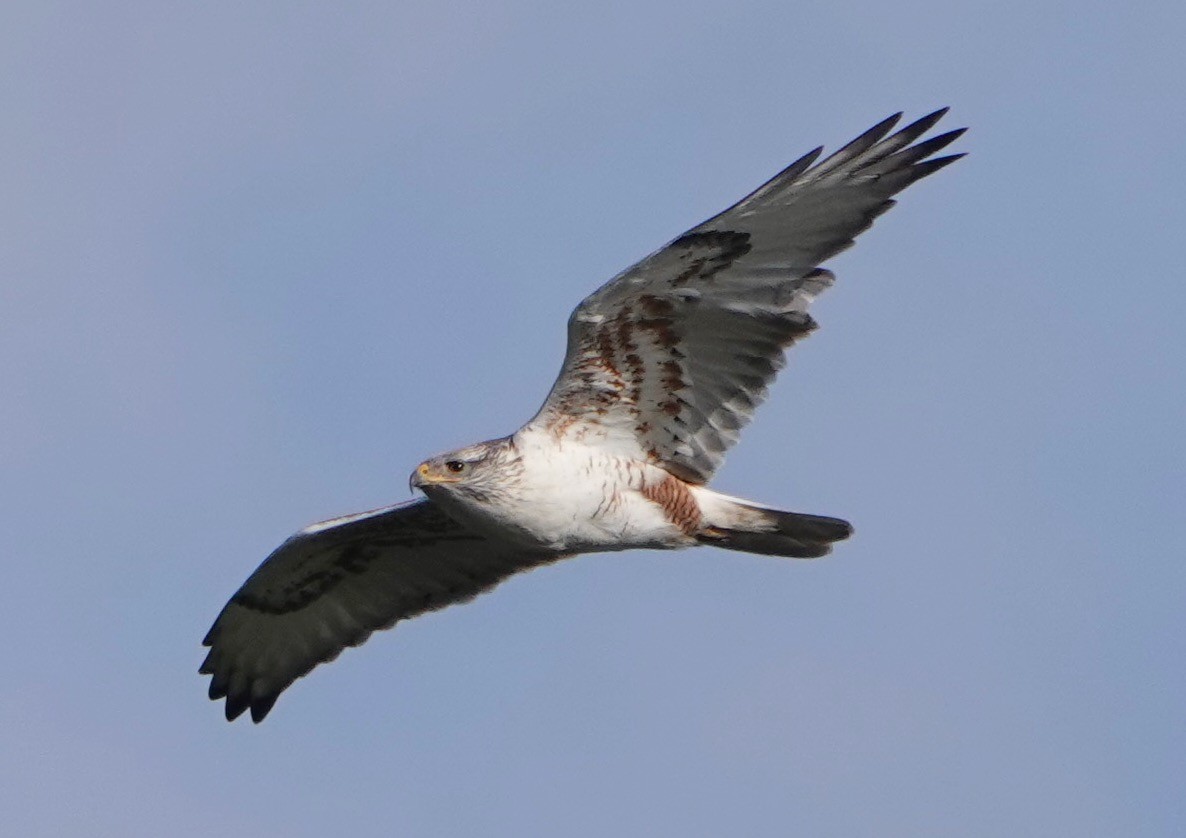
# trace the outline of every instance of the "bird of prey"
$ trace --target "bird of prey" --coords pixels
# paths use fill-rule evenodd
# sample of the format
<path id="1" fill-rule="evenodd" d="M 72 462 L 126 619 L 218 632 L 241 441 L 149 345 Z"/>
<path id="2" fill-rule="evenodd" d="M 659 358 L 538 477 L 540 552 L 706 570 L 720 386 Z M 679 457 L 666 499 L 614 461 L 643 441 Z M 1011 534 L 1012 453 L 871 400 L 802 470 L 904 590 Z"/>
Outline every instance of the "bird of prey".
<path id="1" fill-rule="evenodd" d="M 609 281 L 577 306 L 568 323 L 567 352 L 558 378 L 536 416 L 513 434 L 426 459 L 410 475 L 423 497 L 403 504 L 323 521 L 295 533 L 267 558 L 225 605 L 203 642 L 210 650 L 199 672 L 211 675 L 209 698 L 224 699 L 228 721 L 248 710 L 260 722 L 290 683 L 377 631 L 425 612 L 469 600 L 515 573 L 583 553 L 641 548 L 673 549 L 703 545 L 783 557 L 818 558 L 853 531 L 845 520 L 777 509 L 715 492 L 706 486 L 783 365 L 785 349 L 817 328 L 808 306 L 835 278 L 819 264 L 850 246 L 854 238 L 894 204 L 893 195 L 964 155 L 932 156 L 964 133 L 962 128 L 919 141 L 945 114 L 943 108 L 894 132 L 901 114 L 885 119 L 821 162 L 822 147 L 810 152 L 733 206 L 685 233 Z"/>

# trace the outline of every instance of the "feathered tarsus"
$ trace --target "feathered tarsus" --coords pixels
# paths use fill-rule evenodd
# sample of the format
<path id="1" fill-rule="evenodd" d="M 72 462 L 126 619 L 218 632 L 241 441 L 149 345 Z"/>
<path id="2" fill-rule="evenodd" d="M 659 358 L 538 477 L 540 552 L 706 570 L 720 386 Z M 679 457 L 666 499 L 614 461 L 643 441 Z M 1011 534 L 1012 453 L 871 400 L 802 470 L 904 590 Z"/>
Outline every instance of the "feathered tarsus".
<path id="1" fill-rule="evenodd" d="M 852 532 L 849 523 L 836 518 L 782 511 L 714 492 L 705 487 L 783 365 L 785 350 L 816 328 L 808 306 L 835 278 L 819 264 L 843 250 L 893 204 L 893 195 L 963 155 L 933 156 L 963 133 L 963 128 L 916 142 L 942 118 L 945 108 L 894 131 L 901 114 L 885 119 L 824 160 L 818 147 L 725 211 L 689 230 L 585 298 L 569 320 L 567 353 L 559 376 L 538 414 L 515 434 L 434 457 L 417 466 L 411 480 L 427 497 L 409 503 L 314 524 L 289 538 L 266 559 L 225 606 L 204 640 L 209 652 L 199 671 L 211 675 L 210 698 L 225 698 L 228 720 L 248 710 L 260 722 L 292 681 L 397 621 L 472 598 L 517 572 L 580 553 L 638 548 L 670 549 L 705 544 L 760 554 L 809 558 L 823 555 Z"/>

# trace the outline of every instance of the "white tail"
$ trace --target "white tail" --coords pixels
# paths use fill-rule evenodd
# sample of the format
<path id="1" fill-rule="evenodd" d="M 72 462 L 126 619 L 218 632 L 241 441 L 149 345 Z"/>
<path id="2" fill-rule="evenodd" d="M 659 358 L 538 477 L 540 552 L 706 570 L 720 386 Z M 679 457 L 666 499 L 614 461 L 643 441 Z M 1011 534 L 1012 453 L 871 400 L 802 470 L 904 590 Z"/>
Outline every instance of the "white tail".
<path id="1" fill-rule="evenodd" d="M 744 500 L 723 495 L 701 487 L 690 487 L 700 507 L 703 523 L 697 537 L 702 543 L 742 552 L 800 558 L 817 558 L 830 552 L 832 543 L 849 537 L 854 529 L 847 521 L 836 518 L 777 510 Z"/>

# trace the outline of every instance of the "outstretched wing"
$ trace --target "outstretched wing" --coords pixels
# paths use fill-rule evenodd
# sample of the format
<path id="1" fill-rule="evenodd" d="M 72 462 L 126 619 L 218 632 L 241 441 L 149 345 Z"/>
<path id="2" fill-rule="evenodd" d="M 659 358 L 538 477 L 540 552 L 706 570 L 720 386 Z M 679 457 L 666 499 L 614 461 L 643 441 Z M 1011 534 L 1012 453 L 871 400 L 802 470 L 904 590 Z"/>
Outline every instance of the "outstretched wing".
<path id="1" fill-rule="evenodd" d="M 963 155 L 930 158 L 964 132 L 961 128 L 912 145 L 943 116 L 945 108 L 890 134 L 902 114 L 883 121 L 819 164 L 820 148 L 812 151 L 732 207 L 681 236 L 610 281 L 578 305 L 569 322 L 567 354 L 559 377 L 531 427 L 543 427 L 558 436 L 595 433 L 625 455 L 648 459 L 689 482 L 706 483 L 755 410 L 784 360 L 784 350 L 817 326 L 806 310 L 814 297 L 831 285 L 834 276 L 817 265 L 843 250 L 893 204 L 892 196 Z"/>
<path id="2" fill-rule="evenodd" d="M 332 660 L 346 647 L 361 645 L 374 630 L 390 628 L 399 620 L 473 598 L 516 572 L 560 558 L 557 554 L 528 553 L 515 545 L 494 542 L 459 525 L 427 498 L 409 503 L 314 524 L 289 538 L 260 565 L 222 610 L 203 642 L 210 650 L 199 672 L 212 675 L 209 691 L 210 699 L 226 698 L 226 719 L 233 720 L 250 707 L 254 722 L 263 720 L 283 690 L 318 664 Z"/>

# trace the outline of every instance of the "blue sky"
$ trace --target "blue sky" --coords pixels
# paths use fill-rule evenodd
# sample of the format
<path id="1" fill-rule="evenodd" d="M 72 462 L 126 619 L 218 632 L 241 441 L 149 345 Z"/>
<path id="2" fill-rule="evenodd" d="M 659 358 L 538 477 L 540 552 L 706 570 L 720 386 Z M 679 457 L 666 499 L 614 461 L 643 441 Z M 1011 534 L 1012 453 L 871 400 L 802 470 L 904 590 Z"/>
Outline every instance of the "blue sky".
<path id="1" fill-rule="evenodd" d="M 6 556 L 0 779 L 11 834 L 231 835 L 1168 835 L 1186 832 L 1186 574 L 1181 533 L 1186 476 L 1182 258 L 1184 16 L 1178 4 L 857 2 L 381 4 L 15 3 L 0 12 L 0 514 Z M 536 409 L 561 361 L 564 318 L 582 296 L 649 250 L 722 208 L 817 143 L 834 148 L 896 109 L 917 116 L 945 104 L 970 157 L 919 185 L 833 266 L 840 280 L 815 308 L 823 330 L 800 347 L 715 485 L 774 504 L 852 519 L 858 534 L 827 559 L 807 564 L 712 551 L 585 557 L 518 578 L 477 602 L 401 625 L 295 685 L 262 727 L 225 723 L 197 674 L 201 638 L 224 601 L 279 540 L 308 521 L 405 499 L 407 473 L 424 455 L 512 430 Z"/>

